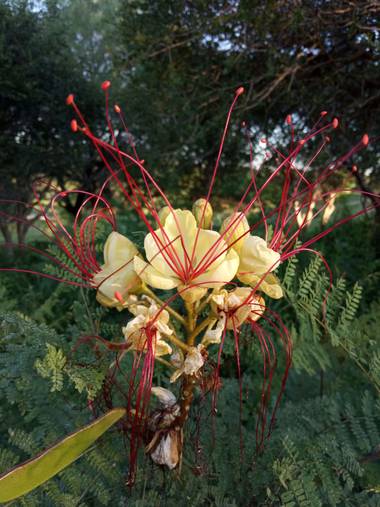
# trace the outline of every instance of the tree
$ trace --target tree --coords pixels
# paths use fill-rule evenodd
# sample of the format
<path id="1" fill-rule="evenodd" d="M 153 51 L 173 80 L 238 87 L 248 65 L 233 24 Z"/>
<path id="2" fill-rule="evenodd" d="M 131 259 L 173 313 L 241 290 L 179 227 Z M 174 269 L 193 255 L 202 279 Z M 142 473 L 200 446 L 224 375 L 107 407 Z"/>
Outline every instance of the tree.
<path id="1" fill-rule="evenodd" d="M 343 136 L 330 150 L 338 153 L 348 149 L 367 131 L 372 137 L 377 135 L 376 119 L 379 113 L 380 97 L 377 87 L 378 73 L 378 42 L 376 27 L 377 5 L 369 1 L 352 2 L 345 0 L 333 3 L 319 0 L 297 1 L 269 0 L 263 1 L 186 1 L 162 0 L 158 2 L 138 0 L 122 4 L 122 33 L 124 40 L 121 68 L 128 82 L 125 99 L 130 119 L 150 160 L 172 176 L 176 186 L 186 184 L 191 191 L 193 182 L 182 175 L 192 173 L 198 192 L 209 177 L 215 157 L 227 103 L 238 86 L 243 85 L 247 89 L 234 121 L 251 119 L 258 130 L 272 130 L 283 123 L 289 112 L 297 115 L 301 124 L 309 124 L 318 117 L 321 110 L 326 109 L 331 116 L 340 115 Z M 242 150 L 233 133 L 226 150 L 226 164 L 229 194 L 236 174 L 241 170 Z M 362 165 L 372 167 L 377 160 L 371 147 Z"/>
<path id="2" fill-rule="evenodd" d="M 69 128 L 70 114 L 64 101 L 69 92 L 75 91 L 80 97 L 81 103 L 96 124 L 102 114 L 103 101 L 94 72 L 85 68 L 78 52 L 81 39 L 79 32 L 75 43 L 73 20 L 68 14 L 68 6 L 61 6 L 54 2 L 49 2 L 38 10 L 31 9 L 27 2 L 12 2 L 0 1 L 0 23 L 1 27 L 0 52 L 0 188 L 2 199 L 6 200 L 6 208 L 2 215 L 0 226 L 6 241 L 12 241 L 11 224 L 16 223 L 19 242 L 23 242 L 27 231 L 38 215 L 31 213 L 30 205 L 34 205 L 33 182 L 42 177 L 43 183 L 38 186 L 38 193 L 43 197 L 52 182 L 62 188 L 75 184 L 89 191 L 95 191 L 104 177 L 99 159 L 88 146 L 75 140 Z M 66 200 L 66 206 L 69 212 L 75 213 L 81 204 L 80 197 L 75 200 Z M 26 204 L 10 204 L 8 200 L 20 201 Z"/>

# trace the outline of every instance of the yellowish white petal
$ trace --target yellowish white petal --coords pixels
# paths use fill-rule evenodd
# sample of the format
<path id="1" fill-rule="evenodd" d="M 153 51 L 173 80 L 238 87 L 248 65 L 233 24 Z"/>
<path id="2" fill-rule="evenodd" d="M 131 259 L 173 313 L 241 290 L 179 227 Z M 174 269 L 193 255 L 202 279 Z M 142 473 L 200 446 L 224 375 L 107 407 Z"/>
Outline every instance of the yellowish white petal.
<path id="1" fill-rule="evenodd" d="M 267 244 L 265 240 L 257 236 L 250 236 L 252 235 L 246 237 L 241 248 L 240 255 L 240 263 L 238 277 L 245 277 L 246 279 L 251 275 L 261 275 L 271 271 L 277 268 L 280 260 L 280 254 L 267 246 Z"/>
<path id="2" fill-rule="evenodd" d="M 174 277 L 166 276 L 160 272 L 152 266 L 144 261 L 139 257 L 136 256 L 134 259 L 134 268 L 139 277 L 146 283 L 151 286 L 160 289 L 167 290 L 172 289 L 176 287 L 180 284 L 180 280 Z"/>
<path id="3" fill-rule="evenodd" d="M 214 288 L 224 285 L 232 280 L 235 276 L 237 272 L 239 265 L 239 257 L 235 250 L 230 249 L 224 259 L 214 270 L 212 264 L 206 272 L 198 276 L 195 281 L 200 284 L 201 287 Z"/>
<path id="4" fill-rule="evenodd" d="M 108 237 L 106 242 L 104 246 L 104 258 L 105 264 L 124 264 L 126 261 L 126 259 L 130 259 L 137 255 L 138 251 L 136 247 L 133 242 L 126 237 L 115 231 L 113 231 Z"/>

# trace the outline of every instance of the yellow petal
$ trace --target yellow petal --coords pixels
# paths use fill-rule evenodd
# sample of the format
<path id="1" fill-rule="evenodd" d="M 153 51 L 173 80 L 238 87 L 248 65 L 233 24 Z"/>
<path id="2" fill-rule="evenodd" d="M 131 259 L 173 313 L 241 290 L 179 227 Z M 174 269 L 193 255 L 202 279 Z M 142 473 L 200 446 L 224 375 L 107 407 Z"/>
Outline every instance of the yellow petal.
<path id="1" fill-rule="evenodd" d="M 104 246 L 104 258 L 105 264 L 117 264 L 121 265 L 131 259 L 138 254 L 138 250 L 132 241 L 131 241 L 126 237 L 115 231 L 113 231 L 108 237 L 106 242 Z"/>
<path id="2" fill-rule="evenodd" d="M 119 292 L 123 295 L 125 295 L 129 292 L 133 292 L 139 289 L 141 285 L 141 281 L 135 272 L 133 259 L 130 259 L 126 265 L 122 267 L 115 265 L 104 265 L 101 270 L 93 276 L 93 283 L 98 289 L 98 294 L 97 298 L 99 302 L 105 306 L 111 307 L 114 306 L 124 306 L 115 297 L 115 291 Z"/>
<path id="3" fill-rule="evenodd" d="M 268 247 L 266 241 L 258 236 L 246 236 L 240 252 L 240 264 L 238 277 L 242 276 L 246 277 L 250 275 L 261 275 L 276 269 L 280 260 L 280 254 Z"/>
<path id="4" fill-rule="evenodd" d="M 155 350 L 155 356 L 159 357 L 165 355 L 172 354 L 172 349 L 170 345 L 166 342 L 162 340 L 158 340 L 156 341 Z"/>
<path id="5" fill-rule="evenodd" d="M 278 279 L 273 273 L 269 273 L 261 280 L 262 276 L 251 275 L 244 280 L 243 281 L 243 277 L 238 276 L 239 279 L 245 283 L 247 283 L 251 286 L 263 292 L 273 299 L 279 299 L 283 297 L 283 291 Z"/>
<path id="6" fill-rule="evenodd" d="M 224 285 L 229 282 L 233 279 L 238 269 L 239 265 L 239 257 L 235 250 L 230 249 L 227 254 L 226 258 L 214 269 L 210 269 L 205 272 L 197 277 L 193 282 L 201 284 L 200 287 L 215 288 Z"/>
<path id="7" fill-rule="evenodd" d="M 259 320 L 260 317 L 264 314 L 266 305 L 264 299 L 260 297 L 250 303 L 251 311 L 250 316 L 250 320 L 255 321 Z"/>
<path id="8" fill-rule="evenodd" d="M 176 276 L 175 272 L 172 268 L 178 267 L 178 259 L 183 259 L 183 253 L 177 252 L 179 246 L 180 246 L 178 242 L 172 242 L 165 234 L 162 230 L 158 229 L 152 233 L 147 234 L 144 241 L 144 248 L 148 262 L 159 272 L 166 276 Z"/>
<path id="9" fill-rule="evenodd" d="M 213 330 L 214 322 L 210 325 L 204 335 L 201 343 L 205 348 L 212 344 L 220 344 L 221 340 L 224 330 L 226 322 L 226 318 L 223 314 L 216 324 L 216 326 Z"/>
<path id="10" fill-rule="evenodd" d="M 165 230 L 171 240 L 175 239 L 180 235 L 185 240 L 185 244 L 186 248 L 190 245 L 192 245 L 196 234 L 197 227 L 195 218 L 193 214 L 188 210 L 177 209 L 170 213 L 166 219 L 165 224 Z"/>
<path id="11" fill-rule="evenodd" d="M 210 264 L 207 270 L 216 268 L 225 258 L 227 254 L 227 245 L 218 232 L 210 230 L 199 229 L 196 241 L 194 260 L 193 265 L 194 263 L 195 268 Z M 210 263 L 214 258 L 214 262 Z"/>
<path id="12" fill-rule="evenodd" d="M 134 268 L 136 272 L 144 282 L 151 286 L 155 288 L 166 290 L 172 289 L 176 287 L 180 284 L 180 280 L 174 277 L 166 276 L 147 263 L 139 257 L 136 256 L 134 259 Z"/>

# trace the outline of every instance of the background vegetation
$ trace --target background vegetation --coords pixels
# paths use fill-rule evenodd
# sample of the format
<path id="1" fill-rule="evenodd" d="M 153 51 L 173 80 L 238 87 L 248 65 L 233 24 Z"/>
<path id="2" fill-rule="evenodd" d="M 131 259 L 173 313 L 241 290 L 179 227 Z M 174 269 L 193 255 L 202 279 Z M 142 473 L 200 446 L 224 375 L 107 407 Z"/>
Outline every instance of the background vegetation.
<path id="1" fill-rule="evenodd" d="M 99 85 L 105 78 L 112 81 L 112 98 L 123 106 L 139 152 L 169 195 L 185 206 L 204 193 L 217 152 L 226 110 L 236 88 L 244 85 L 247 90 L 235 114 L 214 199 L 218 220 L 233 206 L 247 182 L 247 144 L 240 126 L 243 119 L 256 137 L 275 133 L 276 144 L 287 145 L 289 134 L 283 120 L 292 113 L 300 130 L 313 124 L 322 109 L 340 118 L 341 130 L 332 140 L 325 158 L 346 151 L 367 131 L 374 141 L 379 134 L 379 58 L 378 6 L 372 1 L 275 0 L 185 1 L 50 0 L 34 2 L 0 0 L 0 198 L 33 203 L 32 184 L 39 177 L 64 189 L 78 187 L 94 192 L 104 180 L 105 172 L 93 149 L 69 131 L 70 113 L 63 101 L 72 91 L 97 133 L 105 133 L 104 107 Z M 254 458 L 254 439 L 260 354 L 248 336 L 242 362 L 246 390 L 257 395 L 245 400 L 241 428 L 245 444 L 243 455 L 240 448 L 239 399 L 233 350 L 227 347 L 217 414 L 211 417 L 206 405 L 200 421 L 194 408 L 194 427 L 189 427 L 188 447 L 181 477 L 174 477 L 152 468 L 142 457 L 137 485 L 130 491 L 123 485 L 129 463 L 118 431 L 112 432 L 74 465 L 17 504 L 29 506 L 170 505 L 219 506 L 380 506 L 380 363 L 379 340 L 380 313 L 378 248 L 380 216 L 376 211 L 335 232 L 318 245 L 334 271 L 334 284 L 324 320 L 321 309 L 328 282 L 322 264 L 307 257 L 284 268 L 282 276 L 287 298 L 276 304 L 294 340 L 294 361 L 274 432 L 263 455 Z M 87 405 L 103 381 L 101 363 L 91 370 L 63 366 L 78 336 L 91 334 L 95 326 L 105 337 L 116 337 L 123 316 L 98 308 L 93 293 L 14 273 L 0 275 L 0 471 L 11 467 L 89 420 Z M 380 191 L 375 141 L 357 160 L 357 172 L 343 166 L 333 185 Z M 47 247 L 29 228 L 34 218 L 24 205 L 6 203 L 7 212 L 24 220 L 21 225 L 0 213 L 0 229 L 5 242 L 16 241 Z M 1 264 L 42 269 L 43 261 L 8 247 L 2 250 Z M 80 206 L 80 198 L 71 198 L 63 211 L 68 223 Z M 122 226 L 139 241 L 138 225 L 126 214 Z M 353 203 L 348 197 L 338 199 L 336 215 L 350 212 Z M 115 194 L 114 203 L 122 217 L 125 205 Z M 91 358 L 81 348 L 78 356 L 86 364 Z M 202 433 L 197 441 L 196 421 Z M 158 369 L 157 381 L 165 374 Z"/>

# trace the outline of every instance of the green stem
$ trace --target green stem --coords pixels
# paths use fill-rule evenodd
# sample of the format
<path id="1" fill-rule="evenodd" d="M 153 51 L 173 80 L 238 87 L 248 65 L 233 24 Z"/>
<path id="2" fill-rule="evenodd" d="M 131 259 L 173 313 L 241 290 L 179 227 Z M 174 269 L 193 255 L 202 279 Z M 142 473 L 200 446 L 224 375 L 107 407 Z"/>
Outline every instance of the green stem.
<path id="1" fill-rule="evenodd" d="M 167 339 L 183 350 L 187 353 L 189 350 L 189 345 L 185 343 L 174 335 L 174 334 L 170 335 L 165 335 L 165 339 Z"/>
<path id="2" fill-rule="evenodd" d="M 178 313 L 168 305 L 167 305 L 152 291 L 147 287 L 144 287 L 143 292 L 145 294 L 151 298 L 162 307 L 166 310 L 167 310 L 169 314 L 173 317 L 185 327 L 187 327 L 187 324 L 185 319 Z"/>
<path id="3" fill-rule="evenodd" d="M 193 337 L 193 332 L 196 326 L 197 314 L 195 311 L 195 303 L 191 303 L 185 302 L 185 304 L 187 312 L 187 328 L 188 332 L 187 343 L 189 346 L 193 346 L 194 344 L 195 337 Z"/>
<path id="4" fill-rule="evenodd" d="M 166 366 L 175 370 L 176 368 L 175 366 L 168 361 L 160 357 L 155 357 L 155 360 Z"/>
<path id="5" fill-rule="evenodd" d="M 196 337 L 207 327 L 218 320 L 213 316 L 209 316 L 203 320 L 193 331 L 188 337 L 188 341 L 190 341 L 194 343 Z"/>

